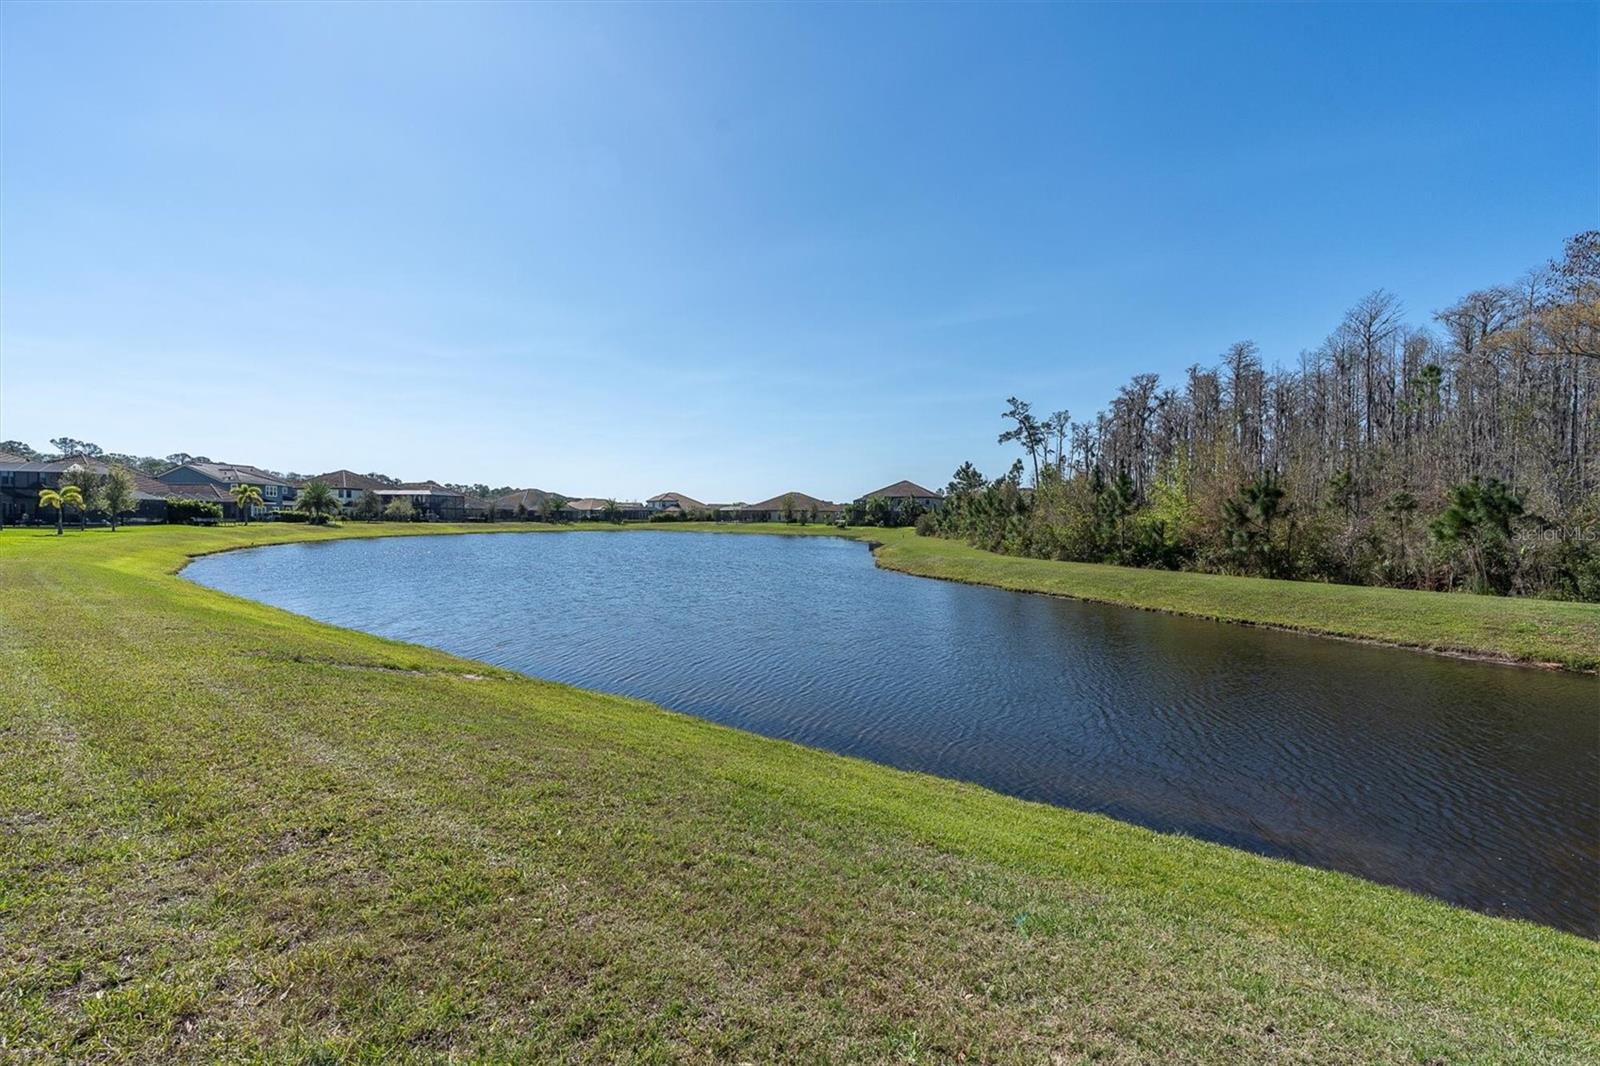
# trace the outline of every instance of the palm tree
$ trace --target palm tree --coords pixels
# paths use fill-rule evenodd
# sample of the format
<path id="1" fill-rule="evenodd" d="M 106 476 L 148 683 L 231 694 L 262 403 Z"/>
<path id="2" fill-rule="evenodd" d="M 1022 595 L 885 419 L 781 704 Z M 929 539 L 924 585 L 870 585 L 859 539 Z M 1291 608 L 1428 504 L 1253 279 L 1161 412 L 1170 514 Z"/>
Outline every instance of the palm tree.
<path id="1" fill-rule="evenodd" d="M 97 500 L 104 481 L 104 476 L 76 461 L 65 470 L 60 480 L 62 486 L 70 485 L 77 488 L 82 502 L 78 504 L 80 530 L 87 530 L 87 511 L 90 506 L 97 506 Z"/>
<path id="2" fill-rule="evenodd" d="M 62 485 L 59 490 L 46 488 L 39 490 L 39 504 L 40 508 L 51 507 L 57 511 L 57 535 L 63 535 L 63 512 L 65 506 L 71 505 L 81 509 L 85 506 L 81 491 L 76 485 Z"/>
<path id="3" fill-rule="evenodd" d="M 251 484 L 239 484 L 231 487 L 229 491 L 235 500 L 238 509 L 246 524 L 250 522 L 250 507 L 264 503 L 264 499 L 259 488 Z"/>
<path id="4" fill-rule="evenodd" d="M 329 486 L 321 481 L 312 481 L 300 492 L 296 505 L 300 511 L 308 515 L 313 523 L 320 524 L 340 511 L 340 504 Z"/>

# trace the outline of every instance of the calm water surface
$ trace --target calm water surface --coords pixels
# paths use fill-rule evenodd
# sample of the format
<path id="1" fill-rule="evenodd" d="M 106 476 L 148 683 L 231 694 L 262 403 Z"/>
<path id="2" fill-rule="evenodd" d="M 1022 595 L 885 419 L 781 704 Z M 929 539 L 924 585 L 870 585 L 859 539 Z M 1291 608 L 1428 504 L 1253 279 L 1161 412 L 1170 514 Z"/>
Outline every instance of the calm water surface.
<path id="1" fill-rule="evenodd" d="M 1485 911 L 1528 918 L 1593 936 L 1600 933 L 1600 683 L 1593 678 L 1476 663 L 905 576 L 876 569 L 864 545 L 839 539 L 635 532 L 401 538 L 280 546 L 202 558 L 184 572 L 195 581 L 332 623 L 430 646 L 548 679 L 634 696 L 755 732 L 985 785 L 1000 791 L 1361 875 Z"/>

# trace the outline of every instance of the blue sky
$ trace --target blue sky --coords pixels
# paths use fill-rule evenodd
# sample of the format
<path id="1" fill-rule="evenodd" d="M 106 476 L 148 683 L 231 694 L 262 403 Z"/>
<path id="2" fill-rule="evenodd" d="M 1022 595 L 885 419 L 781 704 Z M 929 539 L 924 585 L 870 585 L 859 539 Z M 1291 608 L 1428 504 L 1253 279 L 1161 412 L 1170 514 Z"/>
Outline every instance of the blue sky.
<path id="1" fill-rule="evenodd" d="M 1600 5 L 1080 6 L 6 5 L 0 10 L 0 436 L 44 444 L 63 433 L 135 453 L 190 452 L 304 472 L 336 467 L 636 498 L 671 488 L 709 499 L 753 499 L 791 488 L 844 499 L 905 476 L 937 486 L 967 457 L 996 473 L 1010 461 L 994 441 L 1006 395 L 1090 417 L 1134 371 L 1171 378 L 1245 337 L 1284 363 L 1320 341 L 1352 302 L 1379 285 L 1398 293 L 1416 322 L 1470 288 L 1512 279 L 1600 220 Z"/>

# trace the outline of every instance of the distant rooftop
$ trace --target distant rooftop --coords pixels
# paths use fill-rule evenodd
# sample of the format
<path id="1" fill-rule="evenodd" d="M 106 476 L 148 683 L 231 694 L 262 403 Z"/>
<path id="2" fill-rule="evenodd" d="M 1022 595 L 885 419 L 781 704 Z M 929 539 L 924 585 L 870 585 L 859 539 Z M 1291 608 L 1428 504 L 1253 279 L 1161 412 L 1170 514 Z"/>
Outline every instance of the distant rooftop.
<path id="1" fill-rule="evenodd" d="M 806 511 L 814 507 L 819 510 L 841 510 L 840 505 L 799 492 L 788 492 L 748 506 L 746 510 L 759 511 L 780 511 L 787 505 L 798 511 Z"/>
<path id="2" fill-rule="evenodd" d="M 495 509 L 513 512 L 520 506 L 527 512 L 541 512 L 549 501 L 552 494 L 542 490 L 529 488 L 517 490 L 499 497 L 493 501 Z"/>
<path id="3" fill-rule="evenodd" d="M 681 493 L 673 492 L 665 492 L 649 498 L 646 503 L 667 503 L 686 510 L 695 509 L 704 509 L 707 505 Z"/>
<path id="4" fill-rule="evenodd" d="M 335 489 L 366 490 L 376 490 L 390 487 L 388 483 L 345 469 L 342 469 L 306 478 L 301 487 L 314 481 L 320 481 Z"/>
<path id="5" fill-rule="evenodd" d="M 372 491 L 381 496 L 410 496 L 423 495 L 465 497 L 465 493 L 451 489 L 439 483 L 431 481 L 405 483 L 395 486 L 386 485 Z"/>
<path id="6" fill-rule="evenodd" d="M 152 490 L 152 494 L 158 494 L 164 498 L 168 496 L 228 504 L 237 503 L 228 490 L 211 483 L 191 484 L 179 484 L 175 485 L 156 482 L 160 486 L 160 490 Z"/>
<path id="7" fill-rule="evenodd" d="M 887 499 L 910 498 L 938 498 L 943 494 L 928 489 L 908 480 L 903 480 L 866 494 L 863 498 L 880 497 Z"/>
<path id="8" fill-rule="evenodd" d="M 636 501 L 609 501 L 605 499 L 593 498 L 581 498 L 568 501 L 566 508 L 576 511 L 596 511 L 603 510 L 609 502 L 615 502 L 617 507 L 621 509 L 640 509 L 643 505 Z"/>
<path id="9" fill-rule="evenodd" d="M 210 478 L 231 484 L 244 482 L 262 484 L 272 484 L 291 486 L 287 480 L 253 465 L 216 462 L 190 462 L 176 465 L 161 473 L 163 478 L 174 470 L 186 468 L 195 470 Z"/>

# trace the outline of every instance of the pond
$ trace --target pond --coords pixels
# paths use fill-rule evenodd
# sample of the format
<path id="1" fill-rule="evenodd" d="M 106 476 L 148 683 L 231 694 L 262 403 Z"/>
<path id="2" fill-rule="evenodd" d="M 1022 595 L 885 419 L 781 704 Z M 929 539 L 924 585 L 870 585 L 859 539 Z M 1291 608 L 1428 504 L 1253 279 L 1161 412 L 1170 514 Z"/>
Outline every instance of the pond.
<path id="1" fill-rule="evenodd" d="M 197 582 L 338 625 L 430 646 L 536 676 L 645 699 L 741 729 L 982 785 L 1003 792 L 1362 876 L 1491 913 L 1522 917 L 1592 936 L 1600 931 L 1600 682 L 1588 677 L 1488 664 L 919 578 L 876 569 L 865 545 L 844 539 L 636 531 L 416 537 L 286 545 L 200 558 L 184 574 Z"/>

